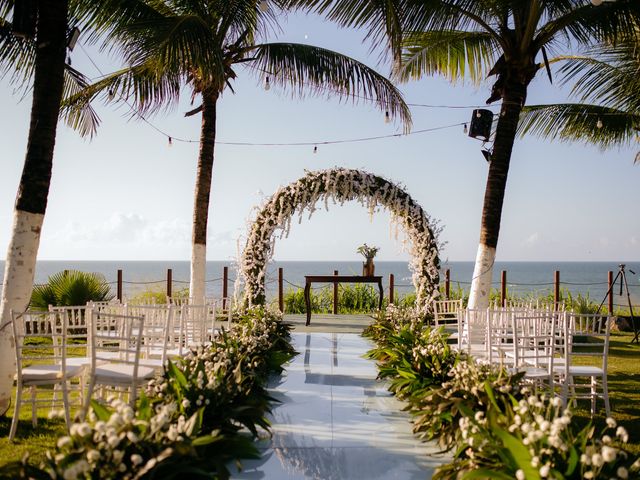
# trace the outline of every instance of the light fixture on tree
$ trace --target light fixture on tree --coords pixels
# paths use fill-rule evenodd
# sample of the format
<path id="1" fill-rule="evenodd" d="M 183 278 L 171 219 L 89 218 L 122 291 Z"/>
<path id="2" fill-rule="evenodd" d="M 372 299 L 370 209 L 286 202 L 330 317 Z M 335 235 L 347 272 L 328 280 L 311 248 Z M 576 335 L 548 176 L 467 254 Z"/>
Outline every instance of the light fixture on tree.
<path id="1" fill-rule="evenodd" d="M 271 87 L 270 86 L 270 81 L 269 76 L 266 76 L 265 79 L 264 85 L 264 89 L 265 91 L 269 91 Z"/>
<path id="2" fill-rule="evenodd" d="M 74 27 L 71 31 L 67 42 L 67 46 L 70 51 L 74 51 L 73 50 L 79 38 L 80 34 L 81 33 L 79 28 L 78 27 Z"/>
<path id="3" fill-rule="evenodd" d="M 110 89 L 108 91 L 108 100 L 111 101 L 115 98 L 115 94 L 114 90 Z"/>
<path id="4" fill-rule="evenodd" d="M 603 123 L 601 119 L 599 117 L 596 124 L 597 129 L 598 128 L 599 129 L 603 128 Z"/>
<path id="5" fill-rule="evenodd" d="M 259 8 L 262 12 L 266 12 L 269 8 L 269 5 L 267 0 L 261 0 L 259 4 Z"/>
<path id="6" fill-rule="evenodd" d="M 389 111 L 386 111 L 385 114 L 385 124 L 389 124 L 391 121 L 389 113 Z"/>

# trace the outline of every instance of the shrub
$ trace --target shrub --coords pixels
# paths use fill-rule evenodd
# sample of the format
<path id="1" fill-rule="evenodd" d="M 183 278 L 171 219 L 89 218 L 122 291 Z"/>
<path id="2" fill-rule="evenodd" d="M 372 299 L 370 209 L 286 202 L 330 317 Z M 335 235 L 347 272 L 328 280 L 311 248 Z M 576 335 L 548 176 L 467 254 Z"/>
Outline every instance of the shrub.
<path id="1" fill-rule="evenodd" d="M 93 273 L 71 270 L 69 271 L 65 270 L 49 277 L 47 284 L 34 286 L 30 303 L 30 308 L 41 310 L 47 310 L 49 305 L 58 306 L 69 306 L 84 305 L 90 301 L 107 301 L 112 300 L 113 296 L 104 276 L 98 273 Z"/>

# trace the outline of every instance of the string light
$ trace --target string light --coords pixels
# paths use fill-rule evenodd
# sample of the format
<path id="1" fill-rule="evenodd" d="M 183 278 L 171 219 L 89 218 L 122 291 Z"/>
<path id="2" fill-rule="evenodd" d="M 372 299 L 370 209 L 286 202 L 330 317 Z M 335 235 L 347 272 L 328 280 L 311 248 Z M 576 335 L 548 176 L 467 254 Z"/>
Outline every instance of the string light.
<path id="1" fill-rule="evenodd" d="M 111 89 L 109 89 L 108 92 L 108 100 L 111 101 L 115 98 L 115 92 Z"/>
<path id="2" fill-rule="evenodd" d="M 168 139 L 168 145 L 170 148 L 173 144 L 172 139 L 173 138 L 169 136 Z"/>
<path id="3" fill-rule="evenodd" d="M 317 154 L 318 150 L 318 147 L 316 146 L 314 146 L 313 153 L 316 154 Z"/>
<path id="4" fill-rule="evenodd" d="M 468 126 L 465 122 L 463 130 L 465 135 L 468 134 Z"/>
<path id="5" fill-rule="evenodd" d="M 603 123 L 601 119 L 599 117 L 596 124 L 596 125 L 598 129 L 601 129 L 603 127 Z"/>
<path id="6" fill-rule="evenodd" d="M 385 114 L 385 124 L 389 124 L 391 121 L 390 116 L 388 111 L 386 111 Z"/>
<path id="7" fill-rule="evenodd" d="M 269 5 L 267 0 L 261 0 L 259 4 L 259 8 L 262 12 L 266 12 L 269 8 Z"/>
<path id="8" fill-rule="evenodd" d="M 264 85 L 264 89 L 265 91 L 269 91 L 271 87 L 270 86 L 270 81 L 269 76 L 266 76 L 265 79 Z"/>

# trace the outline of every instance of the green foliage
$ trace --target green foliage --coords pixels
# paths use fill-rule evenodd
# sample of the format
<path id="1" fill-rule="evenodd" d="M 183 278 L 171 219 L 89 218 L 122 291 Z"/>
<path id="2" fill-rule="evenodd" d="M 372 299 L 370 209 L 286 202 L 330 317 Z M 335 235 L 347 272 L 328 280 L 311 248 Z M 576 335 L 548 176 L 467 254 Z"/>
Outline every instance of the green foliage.
<path id="1" fill-rule="evenodd" d="M 150 288 L 136 294 L 128 299 L 126 303 L 133 304 L 144 305 L 161 304 L 165 304 L 169 302 L 166 293 L 166 289 L 162 286 L 154 288 Z M 175 299 L 184 299 L 189 297 L 189 289 L 185 288 L 174 292 L 172 298 Z"/>
<path id="2" fill-rule="evenodd" d="M 379 247 L 371 247 L 369 246 L 365 243 L 357 248 L 356 252 L 364 256 L 365 259 L 373 259 L 376 255 L 379 250 Z"/>
<path id="3" fill-rule="evenodd" d="M 65 270 L 49 277 L 46 285 L 36 285 L 33 290 L 30 305 L 31 309 L 47 310 L 49 305 L 58 306 L 71 306 L 84 305 L 90 301 L 107 301 L 112 300 L 113 296 L 104 276 L 98 273 L 93 273 L 71 270 L 69 271 Z"/>
<path id="4" fill-rule="evenodd" d="M 339 285 L 338 306 L 338 313 L 344 314 L 361 313 L 368 313 L 377 310 L 379 299 L 379 293 L 373 286 L 364 284 L 343 284 Z M 333 313 L 333 286 L 326 286 L 322 288 L 310 291 L 310 297 L 312 313 Z M 303 289 L 290 289 L 284 294 L 285 313 L 298 314 L 305 313 L 306 309 Z M 383 298 L 383 305 L 386 305 L 387 300 Z"/>

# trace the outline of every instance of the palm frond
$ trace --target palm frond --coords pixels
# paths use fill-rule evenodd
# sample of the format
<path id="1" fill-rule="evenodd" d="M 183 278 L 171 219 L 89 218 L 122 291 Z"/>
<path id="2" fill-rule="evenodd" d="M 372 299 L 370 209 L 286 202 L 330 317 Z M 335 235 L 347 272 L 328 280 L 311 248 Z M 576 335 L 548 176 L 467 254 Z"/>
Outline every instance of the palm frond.
<path id="1" fill-rule="evenodd" d="M 543 46 L 559 35 L 563 36 L 568 39 L 572 39 L 585 46 L 589 47 L 598 41 L 607 41 L 614 42 L 620 38 L 636 36 L 638 23 L 640 19 L 640 3 L 635 0 L 617 0 L 612 2 L 608 1 L 599 6 L 595 6 L 588 2 L 558 11 L 558 16 L 549 20 L 539 30 L 536 38 L 539 47 Z"/>
<path id="2" fill-rule="evenodd" d="M 640 116 L 597 105 L 581 104 L 555 104 L 553 105 L 534 105 L 524 107 L 520 120 L 518 130 L 521 136 L 532 134 L 545 139 L 586 143 L 595 145 L 604 149 L 612 147 L 629 145 L 636 135 L 637 128 L 640 124 Z"/>
<path id="3" fill-rule="evenodd" d="M 72 109 L 70 104 L 63 103 L 60 110 L 60 117 L 64 119 L 67 124 L 82 136 L 88 136 L 91 138 L 95 135 L 100 122 L 99 117 L 88 101 L 75 103 Z M 74 97 L 84 91 L 88 86 L 87 79 L 78 71 L 67 65 L 64 72 L 64 82 L 63 99 Z"/>
<path id="4" fill-rule="evenodd" d="M 382 110 L 400 118 L 407 130 L 411 126 L 411 114 L 398 89 L 386 78 L 371 68 L 349 57 L 319 47 L 290 43 L 271 43 L 256 46 L 253 52 L 255 59 L 255 67 L 262 72 L 268 72 L 275 83 L 290 89 L 295 94 L 302 95 L 307 92 L 319 94 L 334 94 L 342 98 L 352 98 L 355 102 L 360 96 L 376 101 Z"/>
<path id="5" fill-rule="evenodd" d="M 402 65 L 396 72 L 396 77 L 401 81 L 407 81 L 420 78 L 424 75 L 439 74 L 454 82 L 468 78 L 475 84 L 481 83 L 495 63 L 499 55 L 499 46 L 491 35 L 485 32 L 450 31 L 440 32 L 427 31 L 407 34 L 403 41 L 403 50 Z"/>
<path id="6" fill-rule="evenodd" d="M 0 18 L 0 76 L 4 77 L 9 76 L 11 82 L 16 84 L 21 88 L 30 84 L 34 71 L 35 47 L 33 40 L 21 38 L 14 36 L 12 32 L 12 24 L 4 18 Z"/>

